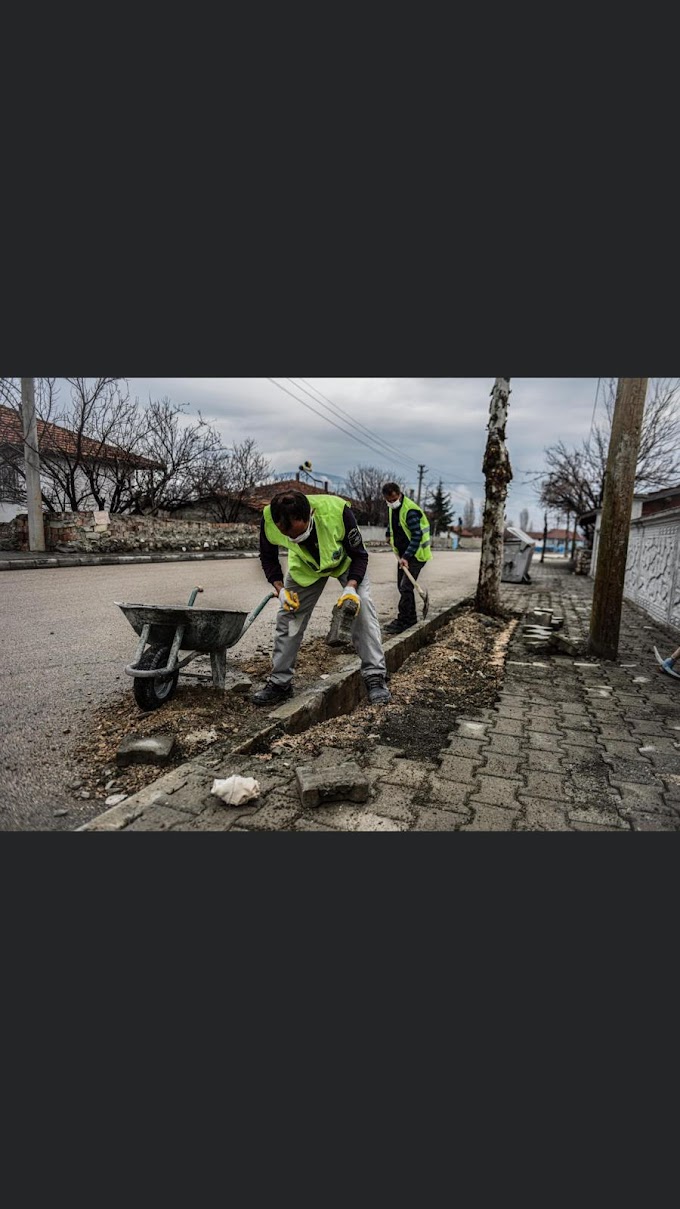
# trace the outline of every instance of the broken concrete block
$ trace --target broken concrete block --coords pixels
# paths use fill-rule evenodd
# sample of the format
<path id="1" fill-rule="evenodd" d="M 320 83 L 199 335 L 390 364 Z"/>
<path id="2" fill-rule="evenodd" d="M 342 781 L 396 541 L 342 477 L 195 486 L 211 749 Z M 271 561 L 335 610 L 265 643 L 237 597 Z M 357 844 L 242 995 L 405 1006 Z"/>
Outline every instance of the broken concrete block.
<path id="1" fill-rule="evenodd" d="M 333 801 L 358 802 L 362 803 L 368 800 L 370 789 L 369 781 L 363 772 L 354 761 L 348 761 L 331 767 L 304 766 L 296 769 L 296 777 L 299 795 L 303 806 L 310 807 Z"/>
<path id="2" fill-rule="evenodd" d="M 232 673 L 226 675 L 225 679 L 224 692 L 227 693 L 246 694 L 250 692 L 253 686 L 253 681 L 246 673 L 240 674 Z"/>
<path id="3" fill-rule="evenodd" d="M 565 654 L 575 656 L 585 653 L 584 644 L 571 639 L 564 635 L 555 632 L 552 641 L 552 649 L 557 653 Z"/>
<path id="4" fill-rule="evenodd" d="M 524 623 L 530 625 L 534 624 L 549 627 L 553 616 L 552 611 L 548 610 L 535 609 L 525 614 Z"/>
<path id="5" fill-rule="evenodd" d="M 166 763 L 172 752 L 175 742 L 175 736 L 164 734 L 150 737 L 128 736 L 123 740 L 116 754 L 116 762 L 119 767 L 124 767 L 135 763 L 160 765 Z"/>

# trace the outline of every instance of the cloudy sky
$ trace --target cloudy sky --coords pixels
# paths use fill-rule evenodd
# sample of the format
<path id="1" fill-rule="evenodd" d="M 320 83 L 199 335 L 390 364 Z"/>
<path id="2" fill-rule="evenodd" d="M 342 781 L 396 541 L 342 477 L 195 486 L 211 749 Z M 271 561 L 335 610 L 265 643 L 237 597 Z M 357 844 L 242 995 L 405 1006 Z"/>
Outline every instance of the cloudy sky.
<path id="1" fill-rule="evenodd" d="M 188 414 L 200 413 L 220 432 L 225 446 L 252 436 L 277 473 L 294 472 L 302 462 L 311 461 L 315 478 L 329 478 L 331 490 L 358 464 L 376 466 L 393 475 L 408 492 L 417 485 L 419 463 L 428 468 L 423 482 L 435 486 L 441 478 L 456 510 L 471 496 L 479 505 L 484 493 L 482 470 L 493 378 L 260 378 L 129 378 L 130 391 L 142 401 L 168 396 L 176 403 L 188 403 Z M 597 378 L 512 378 L 507 438 L 514 478 L 508 495 L 507 516 L 517 524 L 521 508 L 528 508 L 535 528 L 542 528 L 542 514 L 526 473 L 544 468 L 543 449 L 561 438 L 575 444 L 589 434 L 597 385 Z M 602 396 L 600 392 L 597 418 L 602 416 Z"/>

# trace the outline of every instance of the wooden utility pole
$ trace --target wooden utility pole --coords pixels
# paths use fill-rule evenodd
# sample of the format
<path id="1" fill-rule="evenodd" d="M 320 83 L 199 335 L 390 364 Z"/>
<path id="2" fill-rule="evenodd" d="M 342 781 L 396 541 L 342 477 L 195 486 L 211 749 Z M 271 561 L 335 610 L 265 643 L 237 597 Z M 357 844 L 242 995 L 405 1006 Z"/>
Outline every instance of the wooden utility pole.
<path id="1" fill-rule="evenodd" d="M 426 471 L 426 467 L 423 465 L 419 465 L 418 472 L 418 485 L 416 501 L 420 506 L 421 500 L 421 496 L 423 476 Z"/>
<path id="2" fill-rule="evenodd" d="M 509 484 L 513 477 L 505 437 L 510 389 L 510 378 L 496 378 L 494 387 L 491 393 L 490 416 L 487 442 L 483 465 L 486 482 L 481 558 L 475 607 L 478 611 L 496 617 L 501 611 L 500 595 L 503 555 L 503 541 L 505 525 L 505 503 Z"/>
<path id="3" fill-rule="evenodd" d="M 544 524 L 543 537 L 542 550 L 540 562 L 543 563 L 545 559 L 545 553 L 548 531 L 548 514 L 546 510 L 544 513 Z"/>
<path id="4" fill-rule="evenodd" d="M 615 660 L 618 650 L 624 583 L 636 470 L 648 383 L 648 378 L 620 378 L 618 382 L 608 455 L 588 648 L 590 653 L 606 659 Z"/>
<path id="5" fill-rule="evenodd" d="M 575 515 L 574 524 L 573 535 L 571 547 L 571 559 L 574 560 L 576 552 L 577 528 L 578 517 L 579 516 Z"/>
<path id="6" fill-rule="evenodd" d="M 40 465 L 38 447 L 37 422 L 35 413 L 34 378 L 21 378 L 21 405 L 24 440 L 24 458 L 28 522 L 29 550 L 34 551 L 45 551 L 45 542 L 40 477 Z"/>

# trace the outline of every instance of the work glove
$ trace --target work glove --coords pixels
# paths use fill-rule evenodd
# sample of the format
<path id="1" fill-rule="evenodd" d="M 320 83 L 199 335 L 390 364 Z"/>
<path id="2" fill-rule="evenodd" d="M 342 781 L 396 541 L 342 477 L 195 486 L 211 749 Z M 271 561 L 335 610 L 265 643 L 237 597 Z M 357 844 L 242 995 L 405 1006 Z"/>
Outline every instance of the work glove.
<path id="1" fill-rule="evenodd" d="M 346 600 L 352 600 L 356 605 L 356 615 L 358 616 L 360 610 L 361 604 L 359 595 L 352 589 L 347 588 L 339 598 L 337 602 L 337 607 L 341 608 Z"/>
<path id="2" fill-rule="evenodd" d="M 282 608 L 286 612 L 296 612 L 300 605 L 299 597 L 297 593 L 291 592 L 285 588 L 282 588 L 279 593 L 279 598 Z"/>

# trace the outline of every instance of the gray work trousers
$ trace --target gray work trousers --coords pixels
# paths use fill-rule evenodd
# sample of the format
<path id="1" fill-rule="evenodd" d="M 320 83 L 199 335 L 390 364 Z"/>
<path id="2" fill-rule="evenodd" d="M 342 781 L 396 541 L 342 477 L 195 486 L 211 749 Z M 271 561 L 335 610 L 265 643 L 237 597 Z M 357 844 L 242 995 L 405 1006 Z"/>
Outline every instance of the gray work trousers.
<path id="1" fill-rule="evenodd" d="M 311 615 L 330 577 L 323 578 L 308 587 L 300 586 L 287 572 L 284 583 L 287 590 L 298 593 L 300 606 L 296 612 L 287 612 L 280 608 L 277 621 L 270 679 L 275 685 L 286 687 L 291 683 L 298 652 Z M 352 627 L 351 637 L 354 648 L 361 661 L 361 673 L 363 677 L 378 674 L 385 677 L 386 667 L 376 609 L 371 598 L 369 578 L 365 576 L 357 590 L 362 605 Z M 341 577 L 331 579 L 332 604 L 335 604 L 347 582 L 349 572 L 345 572 Z"/>

